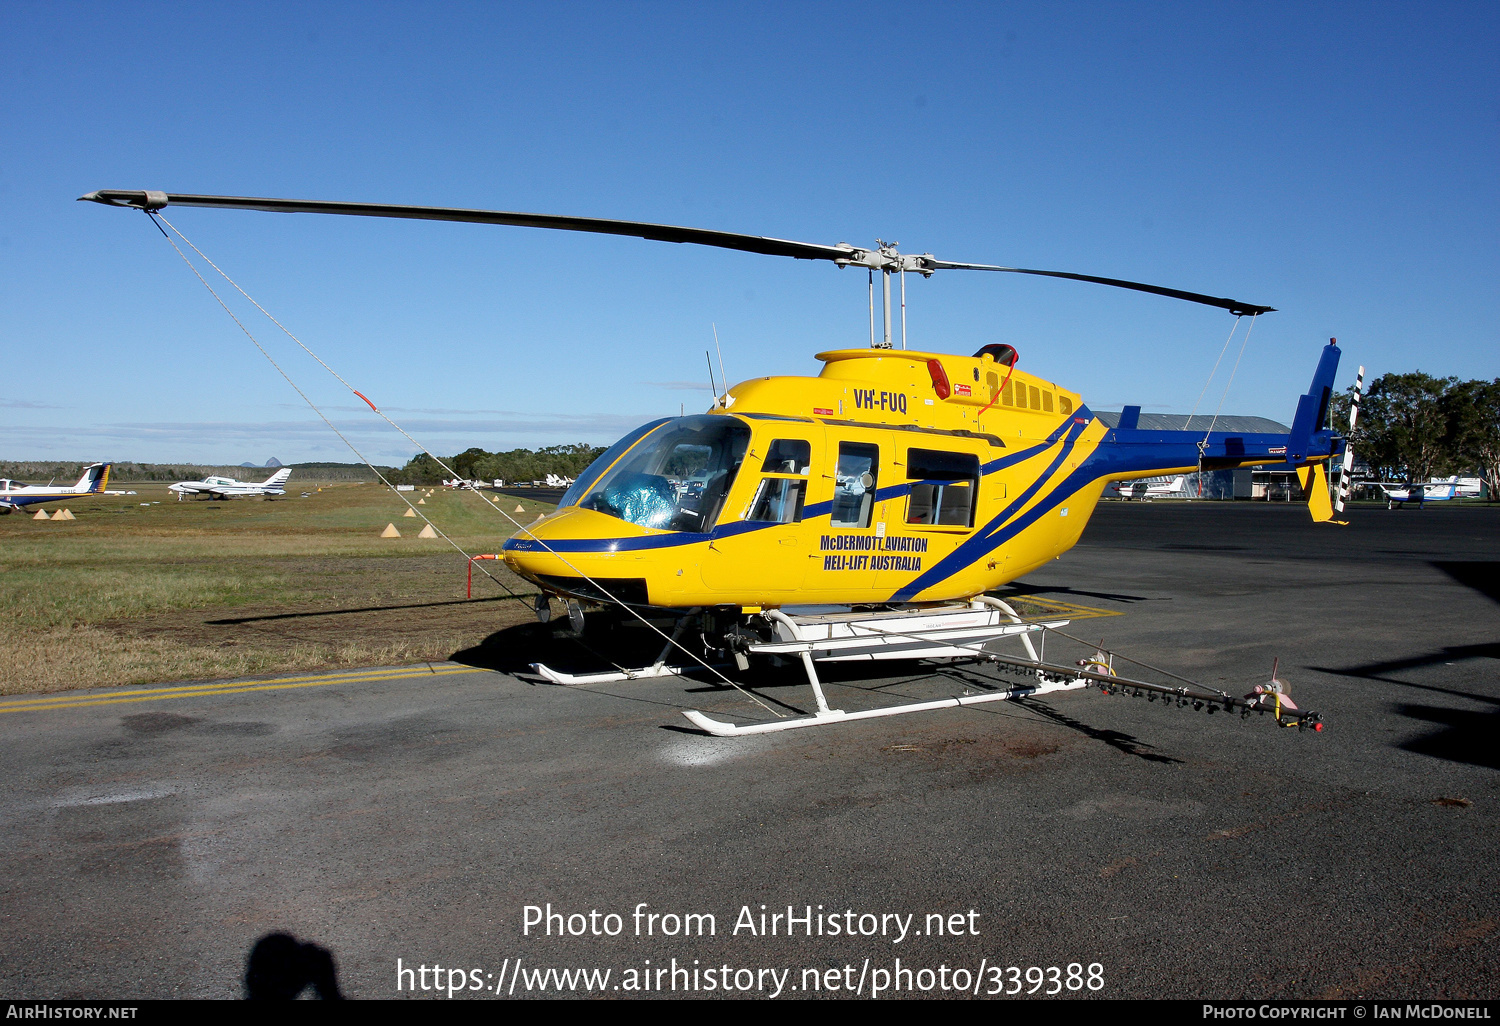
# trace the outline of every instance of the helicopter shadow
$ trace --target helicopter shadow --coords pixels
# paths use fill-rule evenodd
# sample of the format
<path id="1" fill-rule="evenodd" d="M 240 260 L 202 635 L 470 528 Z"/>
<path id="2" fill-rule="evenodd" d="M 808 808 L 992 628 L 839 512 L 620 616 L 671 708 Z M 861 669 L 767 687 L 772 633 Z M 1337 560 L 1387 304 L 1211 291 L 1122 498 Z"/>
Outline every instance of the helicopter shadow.
<path id="1" fill-rule="evenodd" d="M 565 674 L 588 674 L 651 666 L 660 657 L 665 642 L 662 635 L 590 613 L 584 638 L 573 634 L 560 623 L 528 623 L 505 628 L 485 638 L 480 644 L 451 654 L 449 661 L 502 673 L 536 684 L 553 685 L 537 674 L 532 665 L 540 663 Z M 687 664 L 676 677 L 691 684 L 684 693 L 700 694 L 732 691 L 737 686 L 755 692 L 759 697 L 798 715 L 807 711 L 764 692 L 767 687 L 806 682 L 800 677 L 781 676 L 754 666 L 750 673 L 734 673 L 735 685 L 725 683 L 716 670 L 693 663 L 695 657 L 714 667 L 716 659 L 692 644 L 692 633 L 682 639 L 692 653 L 691 657 L 678 650 L 667 656 L 671 665 Z M 638 694 L 625 694 L 598 684 L 589 686 L 589 691 L 674 708 L 678 705 L 643 698 Z M 718 667 L 728 675 L 731 667 Z"/>
<path id="2" fill-rule="evenodd" d="M 1399 747 L 1406 751 L 1455 762 L 1500 770 L 1500 746 L 1496 746 L 1495 739 L 1500 733 L 1500 709 L 1485 712 L 1460 710 L 1446 707 L 1401 704 L 1394 711 L 1405 717 L 1436 725 L 1441 728 L 1426 736 L 1402 743 Z"/>
<path id="3" fill-rule="evenodd" d="M 586 637 L 580 638 L 556 623 L 530 623 L 507 627 L 488 636 L 481 643 L 448 656 L 452 662 L 503 673 L 531 683 L 552 685 L 536 674 L 532 664 L 542 663 L 563 673 L 581 674 L 649 666 L 660 656 L 664 642 L 661 635 L 589 613 Z M 744 672 L 725 664 L 714 670 L 692 664 L 675 675 L 684 684 L 683 695 L 714 695 L 742 689 L 794 716 L 813 713 L 806 674 L 798 663 L 757 660 Z M 824 687 L 889 695 L 907 685 L 921 685 L 951 672 L 951 663 L 934 664 L 917 660 L 882 661 L 876 674 L 868 662 L 819 663 L 818 676 Z M 630 693 L 623 691 L 606 684 L 590 685 L 588 691 L 673 708 L 679 705 Z M 1008 685 L 984 676 L 972 681 L 965 677 L 963 685 L 991 689 Z M 713 666 L 717 660 L 692 643 L 692 633 L 682 639 L 696 656 Z M 679 651 L 668 658 L 673 665 L 693 662 Z M 669 729 L 698 733 L 675 725 Z M 935 696 L 907 695 L 908 700 Z M 720 672 L 734 681 L 728 684 Z"/>
<path id="4" fill-rule="evenodd" d="M 1182 764 L 1184 760 L 1150 751 L 1153 746 L 1125 732 L 1092 726 L 1034 699 L 1015 699 L 1016 704 L 1033 712 L 1042 717 L 1094 740 L 1099 741 L 1120 752 L 1146 761 L 1161 764 Z"/>
<path id="5" fill-rule="evenodd" d="M 1500 604 L 1500 562 L 1492 561 L 1433 561 L 1431 565 L 1451 577 L 1454 581 L 1480 593 Z"/>
<path id="6" fill-rule="evenodd" d="M 1454 646 L 1406 658 L 1343 668 L 1312 666 L 1307 668 L 1323 673 L 1366 680 L 1491 705 L 1491 711 L 1465 710 L 1444 706 L 1399 703 L 1392 706 L 1395 714 L 1441 727 L 1425 736 L 1400 743 L 1400 749 L 1450 761 L 1500 769 L 1500 751 L 1493 739 L 1500 734 L 1500 699 L 1483 694 L 1398 679 L 1392 673 L 1431 666 L 1449 665 L 1473 659 L 1500 659 L 1500 642 L 1476 645 Z"/>
<path id="7" fill-rule="evenodd" d="M 1017 582 L 1010 585 L 1001 592 L 993 593 L 1002 600 L 1015 597 L 1040 596 L 1076 596 L 1125 603 L 1152 601 L 1151 597 L 1118 593 L 1083 590 L 1064 586 L 1034 586 Z"/>
<path id="8" fill-rule="evenodd" d="M 1392 706 L 1395 714 L 1436 727 L 1429 734 L 1397 745 L 1403 750 L 1451 761 L 1495 769 L 1500 767 L 1500 752 L 1493 740 L 1500 732 L 1500 697 L 1403 680 L 1392 675 L 1405 671 L 1481 659 L 1500 660 L 1500 642 L 1443 647 L 1407 657 L 1340 668 L 1309 667 L 1320 672 L 1373 681 L 1489 705 L 1489 710 L 1468 710 L 1436 705 L 1399 703 Z M 1456 582 L 1500 604 L 1500 561 L 1433 561 L 1430 565 L 1448 575 Z"/>
<path id="9" fill-rule="evenodd" d="M 1096 727 L 1075 718 L 1034 697 L 1018 697 L 1004 704 L 1013 705 L 1096 741 L 1100 741 L 1119 752 L 1150 762 L 1165 764 L 1181 764 L 1183 760 L 1151 751 L 1153 746 L 1130 734 L 1117 730 Z M 969 670 L 955 669 L 945 675 L 972 686 L 1005 687 L 1006 683 Z"/>
<path id="10" fill-rule="evenodd" d="M 486 637 L 478 644 L 454 653 L 448 659 L 456 663 L 513 675 L 533 675 L 532 664 L 541 663 L 565 673 L 601 672 L 624 667 L 650 666 L 655 661 L 663 646 L 661 637 L 646 630 L 622 630 L 609 623 L 597 623 L 590 617 L 587 641 L 564 631 L 558 624 L 533 622 L 507 627 Z"/>

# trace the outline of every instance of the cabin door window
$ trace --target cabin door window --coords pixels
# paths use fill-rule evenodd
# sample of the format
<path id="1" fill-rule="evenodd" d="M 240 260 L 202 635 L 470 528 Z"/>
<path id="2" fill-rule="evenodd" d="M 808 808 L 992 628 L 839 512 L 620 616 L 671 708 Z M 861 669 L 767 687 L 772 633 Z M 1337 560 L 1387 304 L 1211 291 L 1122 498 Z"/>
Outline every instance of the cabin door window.
<path id="1" fill-rule="evenodd" d="M 746 519 L 753 522 L 792 523 L 801 522 L 805 500 L 811 453 L 810 442 L 800 439 L 777 439 L 772 442 L 762 468 L 764 476 L 752 502 Z"/>
<path id="2" fill-rule="evenodd" d="M 879 452 L 877 445 L 846 442 L 840 444 L 830 520 L 833 527 L 856 528 L 867 528 L 871 525 L 877 481 Z"/>

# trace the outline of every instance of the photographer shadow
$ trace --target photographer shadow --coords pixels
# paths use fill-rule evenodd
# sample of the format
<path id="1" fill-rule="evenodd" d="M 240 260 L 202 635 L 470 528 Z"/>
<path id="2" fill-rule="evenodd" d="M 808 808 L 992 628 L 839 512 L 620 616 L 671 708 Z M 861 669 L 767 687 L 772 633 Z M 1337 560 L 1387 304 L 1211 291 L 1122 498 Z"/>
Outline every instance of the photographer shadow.
<path id="1" fill-rule="evenodd" d="M 336 965 L 330 951 L 311 943 L 302 943 L 289 934 L 278 932 L 265 935 L 256 942 L 249 955 L 244 978 L 245 998 L 249 1000 L 295 1000 L 310 987 L 316 999 L 341 1000 L 343 996 L 338 986 Z"/>

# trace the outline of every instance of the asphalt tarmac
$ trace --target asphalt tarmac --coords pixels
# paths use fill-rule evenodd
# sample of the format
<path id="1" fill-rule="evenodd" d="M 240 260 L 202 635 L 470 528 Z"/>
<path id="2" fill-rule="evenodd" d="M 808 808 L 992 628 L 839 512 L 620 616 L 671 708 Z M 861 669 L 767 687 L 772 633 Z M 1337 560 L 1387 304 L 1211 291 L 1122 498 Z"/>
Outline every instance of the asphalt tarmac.
<path id="1" fill-rule="evenodd" d="M 451 664 L 201 686 L 89 691 L 1 702 L 0 997 L 238 997 L 256 940 L 280 931 L 330 952 L 345 995 L 501 998 L 565 994 L 743 996 L 955 996 L 1058 988 L 1061 997 L 1496 997 L 1500 928 L 1495 862 L 1500 819 L 1500 509 L 1357 510 L 1351 528 L 1315 527 L 1297 507 L 1152 503 L 1100 507 L 1079 546 L 1017 590 L 1102 612 L 1067 629 L 1237 694 L 1268 678 L 1275 657 L 1297 703 L 1325 716 L 1321 735 L 1090 691 L 732 740 L 692 733 L 683 707 L 746 721 L 766 716 L 739 693 L 680 678 L 570 690 L 501 672 L 558 647 L 533 628 L 510 629 Z M 830 699 L 846 708 L 979 690 L 995 671 L 898 665 L 873 678 L 831 673 Z M 805 710 L 808 690 L 790 670 L 758 692 Z M 607 979 L 534 975 L 545 969 L 610 971 Z"/>

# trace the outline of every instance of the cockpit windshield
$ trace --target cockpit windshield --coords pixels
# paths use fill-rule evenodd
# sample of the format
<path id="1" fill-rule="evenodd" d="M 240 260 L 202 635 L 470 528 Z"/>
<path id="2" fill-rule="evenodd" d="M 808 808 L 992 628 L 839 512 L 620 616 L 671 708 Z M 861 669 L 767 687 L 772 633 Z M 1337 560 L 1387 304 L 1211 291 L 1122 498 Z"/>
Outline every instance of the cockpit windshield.
<path id="1" fill-rule="evenodd" d="M 735 417 L 719 415 L 699 415 L 669 420 L 646 434 L 576 502 L 582 508 L 595 510 L 643 527 L 677 531 L 705 532 L 714 524 L 746 452 L 751 434 L 749 427 Z"/>

